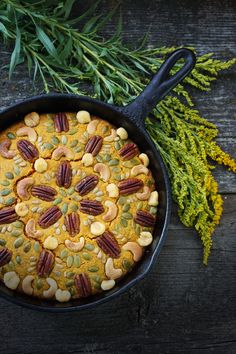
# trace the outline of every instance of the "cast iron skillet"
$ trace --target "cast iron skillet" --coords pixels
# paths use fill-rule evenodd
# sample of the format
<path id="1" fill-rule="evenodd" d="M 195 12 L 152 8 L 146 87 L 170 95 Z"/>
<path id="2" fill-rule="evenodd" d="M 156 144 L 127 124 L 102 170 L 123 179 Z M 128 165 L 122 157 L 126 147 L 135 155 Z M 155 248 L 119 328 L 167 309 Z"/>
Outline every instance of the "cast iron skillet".
<path id="1" fill-rule="evenodd" d="M 27 99 L 20 103 L 16 104 L 5 110 L 0 115 L 0 131 L 16 121 L 22 119 L 28 112 L 35 111 L 42 113 L 49 112 L 71 111 L 86 110 L 104 119 L 117 126 L 123 126 L 128 132 L 130 138 L 139 146 L 140 150 L 148 155 L 150 160 L 150 168 L 155 179 L 156 185 L 160 198 L 157 220 L 154 232 L 154 241 L 147 250 L 143 258 L 130 273 L 120 280 L 112 290 L 95 295 L 87 299 L 82 299 L 72 300 L 67 303 L 59 303 L 41 300 L 12 291 L 0 283 L 0 295 L 6 299 L 18 304 L 37 310 L 45 311 L 58 312 L 76 311 L 82 309 L 94 307 L 122 293 L 136 283 L 147 274 L 159 254 L 166 237 L 171 211 L 171 192 L 170 185 L 166 169 L 161 157 L 150 138 L 145 128 L 144 119 L 152 110 L 161 99 L 182 80 L 193 68 L 195 64 L 195 57 L 192 51 L 183 48 L 172 53 L 163 64 L 158 72 L 143 92 L 130 105 L 123 107 L 117 107 L 86 97 L 68 94 L 51 94 L 34 97 Z M 175 75 L 171 76 L 170 71 L 174 65 L 179 59 L 184 59 L 184 63 L 182 67 Z"/>

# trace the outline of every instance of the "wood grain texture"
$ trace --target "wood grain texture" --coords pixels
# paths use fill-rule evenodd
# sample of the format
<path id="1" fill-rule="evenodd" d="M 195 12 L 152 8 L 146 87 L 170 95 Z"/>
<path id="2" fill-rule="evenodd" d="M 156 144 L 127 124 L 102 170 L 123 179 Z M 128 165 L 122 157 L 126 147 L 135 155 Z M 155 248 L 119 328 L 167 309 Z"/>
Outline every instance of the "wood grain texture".
<path id="1" fill-rule="evenodd" d="M 236 177 L 219 166 L 214 172 L 224 199 L 224 214 L 214 236 L 214 245 L 208 268 L 201 264 L 202 251 L 200 241 L 193 230 L 186 228 L 178 222 L 176 207 L 174 207 L 168 238 L 160 257 L 150 273 L 142 282 L 118 298 L 93 310 L 65 315 L 57 315 L 34 312 L 18 307 L 0 299 L 1 327 L 0 354 L 28 354 L 93 353 L 106 354 L 110 353 L 207 354 L 232 354 L 236 352 L 236 192 Z M 216 53 L 216 57 L 229 58 L 236 56 L 236 2 L 232 0 L 204 0 L 135 0 L 122 0 L 121 9 L 124 20 L 124 40 L 132 46 L 146 31 L 150 32 L 149 45 L 194 45 L 199 53 L 212 52 Z M 209 93 L 200 93 L 193 90 L 194 99 L 198 108 L 202 114 L 218 125 L 220 132 L 219 144 L 236 158 L 236 71 L 235 67 L 221 74 L 219 80 L 213 84 L 213 91 Z M 20 67 L 10 82 L 5 68 L 1 70 L 0 93 L 0 104 L 1 110 L 8 105 L 40 91 L 39 85 L 35 87 L 28 78 L 26 69 Z M 114 5 L 116 1 L 103 1 L 98 10 L 105 13 Z M 108 25 L 104 34 L 108 35 L 113 32 L 119 15 L 117 11 L 117 16 Z M 80 1 L 75 8 L 75 13 L 87 7 L 94 1 L 90 0 L 85 2 Z M 10 54 L 1 47 L 1 64 L 6 63 Z"/>

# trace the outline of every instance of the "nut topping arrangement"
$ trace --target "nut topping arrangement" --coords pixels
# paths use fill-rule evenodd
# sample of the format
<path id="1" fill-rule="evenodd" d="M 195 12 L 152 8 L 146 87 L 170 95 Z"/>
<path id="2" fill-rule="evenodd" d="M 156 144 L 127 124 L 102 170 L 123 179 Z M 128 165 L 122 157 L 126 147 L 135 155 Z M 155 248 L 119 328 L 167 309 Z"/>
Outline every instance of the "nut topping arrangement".
<path id="1" fill-rule="evenodd" d="M 148 167 L 149 158 L 144 152 L 140 152 L 138 146 L 129 139 L 127 131 L 122 127 L 116 128 L 106 121 L 85 111 L 75 113 L 65 112 L 42 114 L 35 112 L 29 113 L 19 121 L 1 133 L 0 140 L 0 278 L 8 288 L 31 296 L 63 302 L 78 298 L 88 297 L 98 292 L 110 290 L 116 286 L 117 280 L 132 270 L 136 262 L 140 261 L 145 250 L 153 241 L 153 234 L 159 202 L 154 179 Z"/>

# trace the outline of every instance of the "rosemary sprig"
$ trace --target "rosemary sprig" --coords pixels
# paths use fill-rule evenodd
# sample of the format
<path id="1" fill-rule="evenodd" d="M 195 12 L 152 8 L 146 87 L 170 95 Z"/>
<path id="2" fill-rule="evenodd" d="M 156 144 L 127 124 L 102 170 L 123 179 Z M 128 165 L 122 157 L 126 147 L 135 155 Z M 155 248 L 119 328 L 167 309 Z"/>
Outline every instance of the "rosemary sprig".
<path id="1" fill-rule="evenodd" d="M 153 73 L 159 69 L 167 54 L 176 48 L 145 48 L 146 38 L 143 39 L 137 48 L 131 49 L 121 42 L 122 28 L 120 20 L 112 37 L 105 39 L 99 35 L 99 32 L 116 11 L 116 7 L 106 16 L 91 16 L 98 5 L 99 1 L 94 3 L 87 11 L 76 18 L 70 19 L 71 10 L 75 0 L 68 0 L 59 3 L 54 0 L 28 1 L 2 0 L 0 6 L 0 33 L 5 43 L 14 45 L 9 64 L 9 76 L 12 76 L 16 67 L 24 62 L 28 65 L 29 72 L 34 79 L 38 78 L 42 80 L 45 92 L 49 92 L 51 89 L 79 94 L 86 94 L 81 88 L 84 82 L 90 83 L 93 89 L 91 94 L 96 98 L 121 105 L 129 103 L 143 90 Z M 207 91 L 221 70 L 226 69 L 235 63 L 235 59 L 225 62 L 211 58 L 213 54 L 206 54 L 199 57 L 195 68 L 182 85 L 178 85 L 174 91 L 174 95 L 166 98 L 154 110 L 155 119 L 147 119 L 147 128 L 153 140 L 160 151 L 169 171 L 172 184 L 173 196 L 179 208 L 179 215 L 182 222 L 188 226 L 194 226 L 201 238 L 204 246 L 204 263 L 206 263 L 209 255 L 212 242 L 212 234 L 220 218 L 222 211 L 222 199 L 218 192 L 217 184 L 212 175 L 212 167 L 209 163 L 209 157 L 219 163 L 224 164 L 236 173 L 236 166 L 235 161 L 222 151 L 213 140 L 218 134 L 216 126 L 200 116 L 198 112 L 192 108 L 193 104 L 192 99 L 185 86 L 187 84 L 201 90 Z M 179 69 L 181 63 L 177 63 L 173 69 L 173 73 Z"/>

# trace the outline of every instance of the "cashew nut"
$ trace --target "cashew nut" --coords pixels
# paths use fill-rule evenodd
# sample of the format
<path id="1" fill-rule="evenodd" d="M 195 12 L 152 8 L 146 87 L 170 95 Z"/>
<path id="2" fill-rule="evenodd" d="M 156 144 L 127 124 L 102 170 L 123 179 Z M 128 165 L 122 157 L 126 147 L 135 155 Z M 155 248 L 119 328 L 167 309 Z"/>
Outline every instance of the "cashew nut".
<path id="1" fill-rule="evenodd" d="M 93 120 L 88 124 L 87 128 L 87 132 L 90 134 L 94 134 L 99 123 L 99 120 L 95 119 Z"/>
<path id="2" fill-rule="evenodd" d="M 107 201 L 109 200 L 105 201 L 105 206 L 108 207 L 108 211 L 107 212 L 103 217 L 103 219 L 105 222 L 112 221 L 117 215 L 118 208 L 117 208 L 116 204 L 111 201 Z"/>
<path id="3" fill-rule="evenodd" d="M 89 112 L 82 110 L 78 112 L 77 111 L 76 117 L 79 123 L 85 124 L 90 122 L 91 120 L 91 118 Z"/>
<path id="4" fill-rule="evenodd" d="M 15 271 L 11 271 L 4 274 L 4 276 L 3 280 L 5 285 L 9 288 L 13 290 L 15 290 L 18 286 L 20 282 L 20 278 L 16 272 Z"/>
<path id="5" fill-rule="evenodd" d="M 32 283 L 34 279 L 34 276 L 30 275 L 29 275 L 25 277 L 22 282 L 22 288 L 25 294 L 26 293 L 27 295 L 31 295 L 33 294 L 33 290 Z"/>
<path id="6" fill-rule="evenodd" d="M 11 144 L 11 140 L 10 139 L 6 139 L 0 143 L 0 155 L 5 158 L 10 159 L 12 159 L 17 154 L 16 150 L 9 150 L 9 148 Z"/>
<path id="7" fill-rule="evenodd" d="M 117 129 L 117 134 L 120 138 L 120 139 L 124 140 L 128 139 L 128 134 L 126 130 L 122 127 L 121 127 Z"/>
<path id="8" fill-rule="evenodd" d="M 93 155 L 90 153 L 85 153 L 82 158 L 82 163 L 87 167 L 92 165 L 94 160 Z"/>
<path id="9" fill-rule="evenodd" d="M 34 238 L 38 238 L 42 237 L 43 233 L 41 230 L 36 230 L 36 224 L 35 219 L 29 219 L 27 223 L 26 222 L 25 231 L 28 237 Z"/>
<path id="10" fill-rule="evenodd" d="M 158 204 L 158 193 L 157 191 L 153 191 L 150 196 L 149 200 L 148 201 L 148 205 L 153 206 L 157 206 Z"/>
<path id="11" fill-rule="evenodd" d="M 56 237 L 52 236 L 48 236 L 45 240 L 43 244 L 45 248 L 51 250 L 55 250 L 58 246 L 58 241 Z"/>
<path id="12" fill-rule="evenodd" d="M 121 247 L 126 251 L 130 251 L 133 255 L 133 258 L 135 262 L 139 261 L 141 259 L 143 251 L 142 247 L 137 243 L 135 242 L 127 242 L 126 244 Z"/>
<path id="13" fill-rule="evenodd" d="M 38 113 L 36 112 L 32 112 L 28 114 L 24 117 L 24 120 L 25 124 L 29 127 L 34 127 L 38 125 L 39 123 L 40 118 Z"/>
<path id="14" fill-rule="evenodd" d="M 147 246 L 151 244 L 153 240 L 153 237 L 151 233 L 147 231 L 144 231 L 140 233 L 140 236 L 137 241 L 139 245 L 143 247 Z"/>
<path id="15" fill-rule="evenodd" d="M 105 225 L 103 223 L 99 222 L 93 222 L 90 227 L 90 231 L 94 236 L 98 236 L 103 234 L 105 231 Z"/>
<path id="16" fill-rule="evenodd" d="M 105 291 L 108 290 L 109 290 L 115 286 L 115 281 L 112 279 L 108 280 L 103 280 L 101 284 L 101 289 Z"/>
<path id="17" fill-rule="evenodd" d="M 55 294 L 55 297 L 57 301 L 62 302 L 66 302 L 70 300 L 71 296 L 70 292 L 68 290 L 64 290 L 58 289 Z"/>
<path id="18" fill-rule="evenodd" d="M 35 130 L 33 128 L 29 127 L 21 127 L 23 128 L 19 128 L 16 132 L 16 135 L 21 137 L 24 136 L 28 136 L 28 138 L 31 142 L 35 142 L 37 139 L 37 134 Z"/>
<path id="19" fill-rule="evenodd" d="M 149 188 L 148 186 L 144 186 L 143 188 L 143 192 L 136 193 L 136 196 L 138 199 L 143 201 L 148 199 L 151 193 Z"/>
<path id="20" fill-rule="evenodd" d="M 122 269 L 118 268 L 114 268 L 113 260 L 112 258 L 108 258 L 105 265 L 105 272 L 107 277 L 114 280 L 115 279 L 119 278 L 120 276 L 121 278 L 122 273 Z"/>
<path id="21" fill-rule="evenodd" d="M 100 173 L 100 175 L 104 182 L 107 182 L 109 180 L 110 176 L 110 170 L 108 166 L 102 163 L 97 163 L 94 167 L 94 171 Z"/>
<path id="22" fill-rule="evenodd" d="M 148 156 L 144 153 L 141 153 L 139 156 L 140 160 L 142 161 L 143 165 L 147 167 L 149 164 L 149 160 Z"/>
<path id="23" fill-rule="evenodd" d="M 46 280 L 49 286 L 49 288 L 47 290 L 43 291 L 43 296 L 46 298 L 52 298 L 55 294 L 57 290 L 57 284 L 55 280 L 51 278 L 47 278 Z"/>
<path id="24" fill-rule="evenodd" d="M 29 191 L 30 187 L 34 184 L 34 178 L 30 177 L 26 177 L 18 182 L 17 187 L 17 192 L 19 196 L 22 200 L 28 200 L 30 197 Z"/>
<path id="25" fill-rule="evenodd" d="M 74 152 L 72 150 L 65 146 L 61 146 L 57 148 L 53 151 L 52 155 L 52 159 L 57 160 L 61 159 L 61 157 L 65 156 L 68 160 L 72 160 L 74 157 Z"/>
<path id="26" fill-rule="evenodd" d="M 114 198 L 118 197 L 119 195 L 119 190 L 116 184 L 112 183 L 111 183 L 107 185 L 106 190 L 108 193 L 109 197 Z"/>
<path id="27" fill-rule="evenodd" d="M 70 250 L 73 252 L 77 252 L 83 249 L 85 241 L 84 237 L 80 237 L 80 238 L 79 242 L 73 242 L 69 240 L 70 239 L 65 240 L 65 246 Z"/>
<path id="28" fill-rule="evenodd" d="M 132 177 L 136 176 L 140 174 L 143 174 L 148 175 L 149 171 L 144 165 L 140 164 L 135 166 L 131 169 L 131 175 Z"/>
<path id="29" fill-rule="evenodd" d="M 105 137 L 104 140 L 104 141 L 109 142 L 110 142 L 114 141 L 117 135 L 116 130 L 115 129 L 111 129 L 111 134 L 110 135 Z"/>

